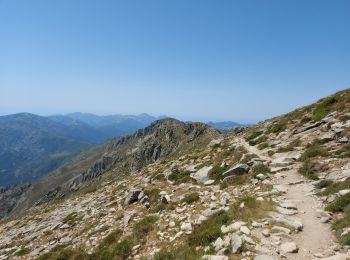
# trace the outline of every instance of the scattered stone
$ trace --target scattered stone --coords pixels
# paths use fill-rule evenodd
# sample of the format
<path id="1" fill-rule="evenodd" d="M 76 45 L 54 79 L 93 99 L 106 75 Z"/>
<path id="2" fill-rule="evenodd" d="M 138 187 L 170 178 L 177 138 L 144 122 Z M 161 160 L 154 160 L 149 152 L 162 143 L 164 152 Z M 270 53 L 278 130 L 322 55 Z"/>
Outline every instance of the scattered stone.
<path id="1" fill-rule="evenodd" d="M 182 223 L 180 229 L 183 231 L 187 232 L 191 232 L 192 231 L 192 227 L 191 223 Z"/>
<path id="2" fill-rule="evenodd" d="M 248 165 L 246 164 L 237 164 L 237 165 L 228 170 L 222 174 L 224 177 L 228 177 L 241 175 L 247 173 L 248 173 L 249 169 L 250 169 Z"/>
<path id="3" fill-rule="evenodd" d="M 223 242 L 222 238 L 219 237 L 214 243 L 214 247 L 216 252 L 217 252 L 223 248 L 224 246 L 224 240 Z"/>
<path id="4" fill-rule="evenodd" d="M 298 252 L 298 248 L 296 244 L 293 242 L 285 242 L 287 243 L 283 243 L 280 247 L 280 251 L 282 254 L 291 253 L 296 253 Z"/>
<path id="5" fill-rule="evenodd" d="M 197 181 L 199 183 L 205 183 L 210 180 L 209 179 L 208 175 L 209 171 L 214 167 L 210 166 L 204 166 L 196 172 L 191 174 L 191 177 Z"/>
<path id="6" fill-rule="evenodd" d="M 263 236 L 268 237 L 270 236 L 270 231 L 268 229 L 264 229 L 262 232 Z"/>
<path id="7" fill-rule="evenodd" d="M 234 233 L 233 235 L 232 233 L 231 240 L 231 252 L 234 254 L 236 254 L 240 252 L 242 248 L 243 244 L 242 240 L 240 236 Z"/>
<path id="8" fill-rule="evenodd" d="M 125 204 L 131 204 L 139 200 L 138 199 L 139 194 L 143 191 L 140 189 L 131 189 L 127 194 L 125 200 Z"/>
<path id="9" fill-rule="evenodd" d="M 241 227 L 240 228 L 240 232 L 241 232 L 246 235 L 250 235 L 250 231 L 248 227 L 244 226 L 243 226 Z"/>

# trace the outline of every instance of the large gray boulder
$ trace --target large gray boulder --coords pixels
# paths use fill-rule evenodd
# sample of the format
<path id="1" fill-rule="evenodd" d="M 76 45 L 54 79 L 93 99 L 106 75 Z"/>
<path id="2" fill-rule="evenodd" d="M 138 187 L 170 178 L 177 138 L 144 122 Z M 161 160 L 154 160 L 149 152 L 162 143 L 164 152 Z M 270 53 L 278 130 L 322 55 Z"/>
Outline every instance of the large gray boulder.
<path id="1" fill-rule="evenodd" d="M 131 204 L 137 201 L 138 201 L 139 197 L 139 196 L 142 191 L 141 189 L 137 189 L 133 188 L 135 189 L 130 189 L 126 196 L 125 200 L 125 204 Z"/>
<path id="2" fill-rule="evenodd" d="M 246 164 L 238 164 L 223 173 L 223 176 L 224 178 L 234 176 L 242 175 L 249 172 L 250 167 Z"/>

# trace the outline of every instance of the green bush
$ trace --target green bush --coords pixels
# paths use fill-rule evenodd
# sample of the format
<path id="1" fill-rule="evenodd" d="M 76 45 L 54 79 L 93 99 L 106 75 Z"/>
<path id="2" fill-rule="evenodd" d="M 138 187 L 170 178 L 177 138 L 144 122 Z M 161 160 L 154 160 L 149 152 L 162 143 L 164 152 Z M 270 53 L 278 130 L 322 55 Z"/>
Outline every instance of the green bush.
<path id="1" fill-rule="evenodd" d="M 289 144 L 287 146 L 278 148 L 279 149 L 275 152 L 280 153 L 281 153 L 293 151 L 295 147 L 300 145 L 301 144 L 300 139 L 297 139 L 293 141 Z"/>
<path id="2" fill-rule="evenodd" d="M 248 142 L 258 137 L 263 134 L 263 131 L 257 130 L 255 130 L 249 134 L 249 135 L 244 139 Z"/>
<path id="3" fill-rule="evenodd" d="M 126 259 L 131 255 L 133 246 L 135 245 L 135 243 L 132 237 L 128 236 L 130 237 L 127 237 L 120 242 L 115 245 L 112 250 L 113 259 L 120 260 Z"/>
<path id="4" fill-rule="evenodd" d="M 332 185 L 333 183 L 333 181 L 332 180 L 328 180 L 327 179 L 319 181 L 316 185 L 315 183 L 315 187 L 318 189 L 321 189 L 326 188 Z"/>
<path id="5" fill-rule="evenodd" d="M 327 150 L 326 150 L 321 146 L 320 145 L 315 143 L 316 144 L 313 144 L 308 147 L 307 148 L 301 156 L 300 159 L 301 161 L 305 161 L 312 158 L 320 156 L 322 157 L 326 157 L 328 154 Z"/>
<path id="6" fill-rule="evenodd" d="M 180 246 L 168 248 L 167 247 L 162 249 L 154 255 L 154 260 L 197 260 L 202 259 L 203 254 L 205 253 L 201 250 L 197 250 L 194 248 L 190 247 L 187 245 L 180 245 Z"/>
<path id="7" fill-rule="evenodd" d="M 208 219 L 201 223 L 201 225 L 195 227 L 193 231 L 188 237 L 188 242 L 189 246 L 193 247 L 200 246 L 206 246 L 217 239 L 220 236 L 222 236 L 221 227 L 223 225 L 227 225 L 232 220 L 226 211 L 220 211 L 208 217 Z"/>
<path id="8" fill-rule="evenodd" d="M 217 165 L 215 166 L 209 171 L 208 176 L 211 179 L 215 180 L 219 181 L 217 180 L 222 180 L 224 178 L 223 173 L 229 169 L 229 167 L 228 166 L 224 167 L 221 167 Z"/>
<path id="9" fill-rule="evenodd" d="M 145 217 L 134 225 L 133 229 L 133 233 L 136 238 L 138 239 L 142 239 L 146 237 L 148 233 L 152 231 L 153 230 L 155 226 L 154 223 L 158 221 L 160 217 L 151 215 Z"/>
<path id="10" fill-rule="evenodd" d="M 15 252 L 15 256 L 23 256 L 28 254 L 32 251 L 31 250 L 27 248 L 24 248 L 20 249 L 16 254 Z"/>
<path id="11" fill-rule="evenodd" d="M 175 184 L 179 184 L 184 183 L 193 182 L 193 180 L 190 176 L 190 172 L 188 171 L 180 171 L 176 169 L 176 170 L 173 171 L 168 177 L 169 180 L 174 182 Z"/>
<path id="12" fill-rule="evenodd" d="M 253 176 L 257 176 L 259 174 L 263 174 L 265 175 L 271 172 L 271 169 L 266 165 L 262 163 L 257 163 L 259 164 L 254 165 L 252 169 Z"/>
<path id="13" fill-rule="evenodd" d="M 82 219 L 82 216 L 78 216 L 80 215 L 76 212 L 73 212 L 71 213 L 62 219 L 62 222 L 71 226 L 73 226 L 79 221 Z"/>
<path id="14" fill-rule="evenodd" d="M 269 126 L 268 132 L 271 133 L 275 133 L 277 134 L 283 131 L 287 128 L 287 123 L 283 122 L 284 123 L 274 123 L 270 128 Z"/>
<path id="15" fill-rule="evenodd" d="M 340 190 L 349 189 L 350 189 L 350 180 L 344 180 L 344 181 L 332 183 L 325 188 L 327 189 L 319 194 L 322 196 L 327 196 L 331 194 L 334 194 L 340 191 Z"/>
<path id="16" fill-rule="evenodd" d="M 316 106 L 313 112 L 313 120 L 318 121 L 322 119 L 333 110 L 332 107 L 337 103 L 337 99 L 334 97 L 330 97 L 325 99 Z"/>
<path id="17" fill-rule="evenodd" d="M 345 208 L 350 204 L 350 193 L 349 193 L 342 196 L 336 198 L 333 202 L 329 204 L 326 208 L 327 211 L 336 212 L 344 212 Z"/>
<path id="18" fill-rule="evenodd" d="M 63 245 L 58 245 L 54 247 L 49 251 L 49 252 L 42 255 L 37 258 L 37 260 L 88 260 L 89 256 L 85 253 L 82 251 L 78 249 L 72 249 Z"/>
<path id="19" fill-rule="evenodd" d="M 268 212 L 273 211 L 275 207 L 275 203 L 271 199 L 267 198 L 263 201 L 257 201 L 255 197 L 250 196 L 246 196 L 239 199 L 230 207 L 229 214 L 231 215 L 232 219 L 239 220 L 247 222 L 251 222 L 255 219 L 259 219 L 263 218 L 267 216 Z M 239 206 L 243 203 L 244 203 L 244 207 L 242 208 Z"/>
<path id="20" fill-rule="evenodd" d="M 318 180 L 318 177 L 316 172 L 313 166 L 313 163 L 309 160 L 305 160 L 299 169 L 299 173 L 305 177 L 312 180 Z"/>
<path id="21" fill-rule="evenodd" d="M 200 199 L 199 194 L 198 192 L 192 192 L 194 193 L 186 194 L 185 197 L 180 201 L 182 202 L 186 202 L 184 203 L 190 204 L 199 200 Z"/>
<path id="22" fill-rule="evenodd" d="M 260 143 L 258 146 L 258 149 L 261 150 L 262 150 L 269 147 L 269 144 L 266 142 L 262 142 L 264 143 Z"/>
<path id="23" fill-rule="evenodd" d="M 160 201 L 160 194 L 161 190 L 157 188 L 155 188 L 148 190 L 144 190 L 144 194 L 149 197 L 149 202 L 150 204 L 157 203 Z"/>

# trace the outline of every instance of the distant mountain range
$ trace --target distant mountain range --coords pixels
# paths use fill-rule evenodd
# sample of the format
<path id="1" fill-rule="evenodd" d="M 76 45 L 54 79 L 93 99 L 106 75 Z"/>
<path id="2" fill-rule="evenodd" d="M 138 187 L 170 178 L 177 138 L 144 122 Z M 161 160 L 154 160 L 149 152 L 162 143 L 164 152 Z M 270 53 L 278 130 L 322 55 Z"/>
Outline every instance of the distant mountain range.
<path id="1" fill-rule="evenodd" d="M 248 125 L 246 125 L 231 121 L 213 122 L 209 121 L 207 124 L 223 132 L 228 132 L 238 127 L 246 126 Z"/>
<path id="2" fill-rule="evenodd" d="M 6 116 L 0 116 L 0 186 L 8 186 L 16 184 L 31 183 L 41 177 L 58 168 L 63 164 L 69 162 L 73 157 L 83 150 L 96 145 L 101 144 L 114 137 L 124 136 L 137 130 L 144 128 L 157 120 L 165 118 L 165 116 L 158 117 L 154 117 L 147 114 L 133 115 L 112 115 L 102 116 L 86 113 L 73 113 L 65 115 L 56 115 L 45 117 L 27 113 L 20 113 Z M 226 121 L 224 122 L 209 122 L 209 125 L 223 132 L 229 131 L 242 124 Z"/>
<path id="3" fill-rule="evenodd" d="M 29 183 L 37 179 L 60 166 L 82 150 L 94 145 L 105 142 L 107 139 L 127 134 L 147 126 L 159 118 L 144 114 L 133 116 L 116 115 L 104 116 L 98 116 L 91 114 L 76 113 L 65 115 L 59 115 L 44 117 L 27 113 L 22 113 L 4 116 L 0 116 L 0 186 L 6 186 L 21 183 Z"/>

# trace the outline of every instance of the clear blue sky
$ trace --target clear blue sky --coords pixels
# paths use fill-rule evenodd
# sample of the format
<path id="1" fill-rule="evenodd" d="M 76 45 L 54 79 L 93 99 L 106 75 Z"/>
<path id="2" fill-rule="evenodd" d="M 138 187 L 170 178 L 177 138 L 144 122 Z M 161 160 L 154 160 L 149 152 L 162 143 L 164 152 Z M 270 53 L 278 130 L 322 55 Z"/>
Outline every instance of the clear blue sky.
<path id="1" fill-rule="evenodd" d="M 145 112 L 155 115 L 164 114 L 188 120 L 218 120 L 227 119 L 249 122 L 266 118 L 286 112 L 299 106 L 307 104 L 336 91 L 350 86 L 350 0 L 219 0 L 146 0 L 105 1 L 101 0 L 0 0 L 0 115 L 24 111 L 43 115 L 78 111 L 105 114 L 113 113 L 134 114 Z"/>

